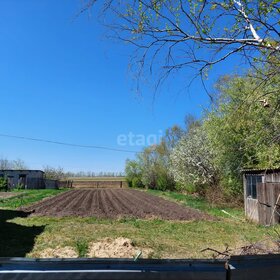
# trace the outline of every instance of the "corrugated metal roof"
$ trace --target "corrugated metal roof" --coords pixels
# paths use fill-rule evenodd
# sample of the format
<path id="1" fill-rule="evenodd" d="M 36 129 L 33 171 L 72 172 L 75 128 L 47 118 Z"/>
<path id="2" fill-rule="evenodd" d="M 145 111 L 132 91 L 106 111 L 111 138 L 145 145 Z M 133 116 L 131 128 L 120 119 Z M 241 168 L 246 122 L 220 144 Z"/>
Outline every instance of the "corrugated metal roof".
<path id="1" fill-rule="evenodd" d="M 254 172 L 259 173 L 267 173 L 276 172 L 280 172 L 280 168 L 266 168 L 268 169 L 262 168 L 243 168 L 245 169 L 241 170 L 241 173 L 250 173 Z"/>
<path id="2" fill-rule="evenodd" d="M 19 169 L 0 169 L 0 172 L 10 171 L 8 172 L 12 171 L 19 172 L 40 172 L 44 173 L 44 171 L 40 170 L 35 170 L 21 169 L 23 170 Z"/>

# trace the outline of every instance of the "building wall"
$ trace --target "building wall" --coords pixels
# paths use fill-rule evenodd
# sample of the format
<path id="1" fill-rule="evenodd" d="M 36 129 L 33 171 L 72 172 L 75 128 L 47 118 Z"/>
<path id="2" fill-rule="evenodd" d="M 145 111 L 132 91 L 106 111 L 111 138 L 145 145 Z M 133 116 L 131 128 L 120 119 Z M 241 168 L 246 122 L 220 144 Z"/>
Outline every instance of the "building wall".
<path id="1" fill-rule="evenodd" d="M 20 182 L 19 180 L 21 175 L 25 175 L 26 179 L 24 183 L 23 183 L 25 188 L 30 189 L 37 189 L 44 188 L 44 175 L 43 171 L 35 170 L 0 170 L 0 176 L 7 177 L 8 179 L 9 188 L 14 189 L 12 188 L 17 188 L 16 187 Z"/>
<path id="2" fill-rule="evenodd" d="M 246 217 L 251 221 L 258 222 L 259 220 L 258 204 L 258 200 L 257 199 L 253 199 L 248 197 L 245 201 L 245 209 Z"/>
<path id="3" fill-rule="evenodd" d="M 280 172 L 275 172 L 271 173 L 266 173 L 265 176 L 265 182 L 268 183 L 279 183 L 280 181 Z"/>
<path id="4" fill-rule="evenodd" d="M 265 183 L 280 183 L 280 171 L 273 171 L 259 172 L 259 174 L 256 170 L 255 172 L 251 172 L 243 174 L 243 178 L 244 198 L 244 202 L 245 214 L 248 219 L 259 223 L 261 219 L 259 218 L 263 216 L 262 210 L 263 212 L 265 207 L 260 207 L 258 199 L 259 197 L 258 190 L 261 187 L 265 186 Z M 253 198 L 247 196 L 247 188 L 246 175 L 259 175 L 263 176 L 263 182 L 257 184 L 257 199 L 253 199 Z M 270 184 L 267 184 L 268 188 L 265 190 L 269 192 L 269 188 Z"/>
<path id="5" fill-rule="evenodd" d="M 258 222 L 263 225 L 269 225 L 278 224 L 279 222 L 279 207 L 274 208 L 276 204 L 279 205 L 280 185 L 280 183 L 264 183 L 258 185 L 258 211 L 259 213 Z"/>
<path id="6" fill-rule="evenodd" d="M 58 181 L 56 180 L 50 179 L 46 179 L 44 180 L 45 188 L 48 189 L 58 189 Z"/>

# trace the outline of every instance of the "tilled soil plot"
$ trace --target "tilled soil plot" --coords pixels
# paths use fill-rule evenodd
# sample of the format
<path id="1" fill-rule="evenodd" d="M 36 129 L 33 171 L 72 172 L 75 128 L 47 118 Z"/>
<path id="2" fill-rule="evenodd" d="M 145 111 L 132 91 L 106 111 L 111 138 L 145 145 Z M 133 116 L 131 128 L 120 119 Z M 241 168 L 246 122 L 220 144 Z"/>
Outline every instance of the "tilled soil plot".
<path id="1" fill-rule="evenodd" d="M 169 201 L 159 197 L 151 195 L 141 191 L 126 189 L 81 189 L 77 190 L 72 190 L 44 200 L 24 209 L 26 211 L 32 211 L 33 215 L 44 216 L 54 216 L 59 217 L 70 216 L 112 218 L 127 217 L 144 218 L 158 218 L 170 220 L 212 220 L 213 218 L 209 215 L 198 210 L 191 208 L 182 206 L 174 202 Z"/>

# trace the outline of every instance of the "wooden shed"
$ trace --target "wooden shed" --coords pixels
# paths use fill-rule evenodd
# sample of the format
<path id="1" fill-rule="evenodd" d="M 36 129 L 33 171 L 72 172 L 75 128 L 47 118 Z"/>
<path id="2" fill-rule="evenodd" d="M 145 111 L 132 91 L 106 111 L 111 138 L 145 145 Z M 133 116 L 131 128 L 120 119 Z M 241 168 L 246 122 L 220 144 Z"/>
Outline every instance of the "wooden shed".
<path id="1" fill-rule="evenodd" d="M 44 178 L 44 172 L 40 170 L 0 170 L 0 177 L 8 179 L 7 180 L 8 186 L 8 190 L 11 190 L 17 187 L 20 187 L 26 189 L 57 189 L 58 187 L 58 182 L 57 180 L 47 179 Z"/>
<path id="2" fill-rule="evenodd" d="M 243 179 L 244 195 L 245 213 L 247 218 L 260 224 L 267 225 L 271 225 L 279 223 L 280 219 L 280 168 L 278 169 L 247 169 L 243 170 Z"/>

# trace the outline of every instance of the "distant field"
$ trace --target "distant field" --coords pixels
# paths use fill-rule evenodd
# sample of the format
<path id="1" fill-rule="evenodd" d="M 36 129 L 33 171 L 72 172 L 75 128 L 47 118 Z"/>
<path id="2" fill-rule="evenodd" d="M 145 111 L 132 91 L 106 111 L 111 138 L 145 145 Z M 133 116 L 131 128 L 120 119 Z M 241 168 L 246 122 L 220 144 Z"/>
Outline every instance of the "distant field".
<path id="1" fill-rule="evenodd" d="M 125 181 L 125 177 L 71 177 L 67 178 L 68 180 L 79 181 Z"/>
<path id="2" fill-rule="evenodd" d="M 125 179 L 125 177 L 71 177 L 67 179 L 73 182 L 72 187 L 75 188 L 123 188 L 128 187 L 128 185 Z"/>

